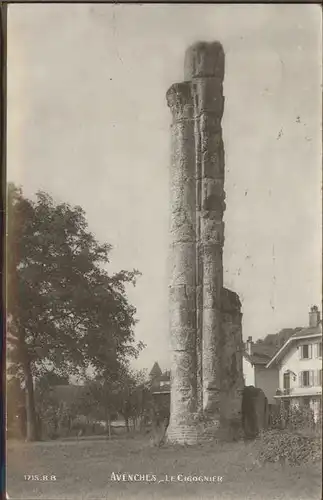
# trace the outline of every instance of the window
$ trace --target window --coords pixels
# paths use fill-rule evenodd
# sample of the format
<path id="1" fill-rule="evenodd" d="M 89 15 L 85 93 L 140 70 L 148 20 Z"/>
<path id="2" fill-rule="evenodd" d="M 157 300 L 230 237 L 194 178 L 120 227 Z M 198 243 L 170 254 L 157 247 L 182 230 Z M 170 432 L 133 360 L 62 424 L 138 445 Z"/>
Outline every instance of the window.
<path id="1" fill-rule="evenodd" d="M 286 389 L 290 389 L 290 373 L 288 372 L 289 373 L 284 373 L 283 378 L 283 388 Z"/>
<path id="2" fill-rule="evenodd" d="M 304 371 L 300 373 L 301 377 L 301 387 L 309 387 L 310 385 L 310 372 L 308 371 Z"/>
<path id="3" fill-rule="evenodd" d="M 311 346 L 309 344 L 305 344 L 300 346 L 300 355 L 301 359 L 310 359 L 311 357 Z"/>
<path id="4" fill-rule="evenodd" d="M 322 386 L 322 369 L 319 369 L 314 371 L 314 377 L 313 384 L 314 386 L 318 387 Z"/>
<path id="5" fill-rule="evenodd" d="M 322 342 L 319 342 L 316 347 L 317 347 L 317 356 L 318 358 L 322 358 Z"/>

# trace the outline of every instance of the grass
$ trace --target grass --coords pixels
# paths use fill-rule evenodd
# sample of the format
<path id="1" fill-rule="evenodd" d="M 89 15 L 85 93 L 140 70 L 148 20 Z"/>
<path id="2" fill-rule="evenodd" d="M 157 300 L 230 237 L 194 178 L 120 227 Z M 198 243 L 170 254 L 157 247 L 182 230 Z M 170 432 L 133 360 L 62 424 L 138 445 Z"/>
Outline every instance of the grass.
<path id="1" fill-rule="evenodd" d="M 255 463 L 257 443 L 246 444 L 242 442 L 221 444 L 211 443 L 202 446 L 184 447 L 165 446 L 160 448 L 151 447 L 149 440 L 140 436 L 132 439 L 95 440 L 87 439 L 76 441 L 57 441 L 33 443 L 8 442 L 7 453 L 7 489 L 10 499 L 75 500 L 114 499 L 197 499 L 286 500 L 308 500 L 321 498 L 321 476 L 320 465 L 302 466 L 293 468 L 272 464 L 261 467 Z M 217 476 L 223 477 L 222 482 L 211 483 L 181 482 L 160 482 L 167 476 L 178 475 Z M 117 482 L 110 480 L 113 473 L 154 474 L 158 479 L 154 482 Z M 24 481 L 24 474 L 41 474 L 56 475 L 56 481 L 48 482 Z"/>

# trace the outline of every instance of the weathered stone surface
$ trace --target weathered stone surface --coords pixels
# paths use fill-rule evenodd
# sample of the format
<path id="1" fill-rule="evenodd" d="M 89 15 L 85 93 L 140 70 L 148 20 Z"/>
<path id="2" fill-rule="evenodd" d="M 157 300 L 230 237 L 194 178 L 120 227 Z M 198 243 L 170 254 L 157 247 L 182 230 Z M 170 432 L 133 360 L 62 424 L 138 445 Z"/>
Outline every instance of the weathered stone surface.
<path id="1" fill-rule="evenodd" d="M 239 315 L 241 314 L 241 302 L 238 295 L 234 292 L 226 288 L 223 288 L 222 292 L 221 305 L 223 313 L 229 313 L 231 318 L 231 313 L 235 313 Z"/>
<path id="2" fill-rule="evenodd" d="M 241 304 L 238 295 L 223 287 L 221 300 L 222 318 L 222 341 L 223 343 L 221 361 L 221 376 L 222 380 L 221 403 L 221 419 L 224 427 L 227 427 L 228 434 L 235 440 L 239 437 L 242 424 L 241 405 L 242 407 L 242 392 L 244 387 L 244 383 L 242 367 L 242 323 Z"/>
<path id="3" fill-rule="evenodd" d="M 218 178 L 214 179 L 213 178 L 209 178 L 204 175 L 201 182 L 202 198 L 208 207 L 202 206 L 202 210 L 208 212 L 213 210 L 217 210 L 217 202 L 224 202 L 225 196 L 224 187 L 222 178 Z M 214 209 L 213 206 L 212 201 L 216 201 Z"/>
<path id="4" fill-rule="evenodd" d="M 192 444 L 198 441 L 219 436 L 219 424 L 236 436 L 236 428 L 241 427 L 241 407 L 243 384 L 241 342 L 241 305 L 237 295 L 223 288 L 223 261 L 225 193 L 224 188 L 224 163 L 225 159 L 221 125 L 224 106 L 223 86 L 224 68 L 224 52 L 220 43 L 198 43 L 189 48 L 185 57 L 185 82 L 172 85 L 167 94 L 167 101 L 172 113 L 172 157 L 170 171 L 170 192 L 171 210 L 170 233 L 170 284 L 169 291 L 170 329 L 172 353 L 171 382 L 171 416 L 167 434 L 170 441 L 185 444 Z M 207 414 L 207 422 L 203 420 Z"/>
<path id="5" fill-rule="evenodd" d="M 208 245 L 203 248 L 204 267 L 203 270 L 203 310 L 212 308 L 215 314 L 221 315 L 221 292 L 223 284 L 222 267 L 221 265 L 222 261 L 222 253 L 220 252 L 219 245 Z M 203 337 L 205 328 L 206 329 L 210 330 L 206 323 L 205 324 L 203 318 Z M 214 331 L 214 336 L 221 338 L 219 331 L 218 335 Z M 219 317 L 219 322 L 216 324 L 221 325 L 221 318 Z"/>
<path id="6" fill-rule="evenodd" d="M 169 304 L 170 312 L 170 333 L 172 350 L 171 371 L 171 413 L 168 431 L 168 440 L 174 440 L 176 435 L 181 442 L 186 439 L 184 430 L 189 426 L 190 415 L 195 412 L 197 406 L 196 383 L 196 299 L 195 295 L 196 279 L 195 264 L 196 260 L 195 209 L 195 151 L 193 138 L 194 130 L 194 124 L 191 119 L 192 113 L 191 86 L 186 83 L 173 85 L 167 93 L 167 101 L 173 116 L 171 152 L 172 156 L 170 176 L 171 190 L 170 256 L 170 268 Z"/>
<path id="7" fill-rule="evenodd" d="M 202 169 L 205 173 L 205 177 L 212 178 L 217 178 L 221 177 L 224 178 L 224 151 L 220 148 L 216 150 L 214 146 L 214 150 L 210 149 L 201 153 L 201 157 Z M 214 138 L 213 145 L 216 141 Z"/>
<path id="8" fill-rule="evenodd" d="M 224 109 L 224 105 L 223 86 L 221 80 L 217 78 L 208 77 L 210 78 L 195 78 L 192 83 L 192 93 L 194 105 L 194 116 L 198 117 L 205 111 L 213 114 L 203 119 L 212 120 L 218 129 L 220 128 L 220 121 L 222 117 Z"/>
<path id="9" fill-rule="evenodd" d="M 202 341 L 203 351 L 203 357 L 202 361 L 203 371 L 203 409 L 214 414 L 215 418 L 219 418 L 221 381 L 220 350 L 220 335 L 219 333 L 221 329 L 221 313 L 219 309 L 203 307 L 203 337 Z M 204 289 L 204 302 L 208 302 L 207 292 Z"/>
<path id="10" fill-rule="evenodd" d="M 255 439 L 261 430 L 267 428 L 268 418 L 268 402 L 264 392 L 260 388 L 256 388 L 253 386 L 248 386 L 243 389 L 242 404 L 242 423 L 246 439 Z"/>
<path id="11" fill-rule="evenodd" d="M 205 42 L 198 42 L 187 49 L 184 62 L 184 74 L 185 80 L 190 80 L 197 77 L 218 77 L 222 82 L 224 77 L 224 71 L 225 57 L 223 48 L 220 42 L 215 41 L 211 43 Z"/>
<path id="12" fill-rule="evenodd" d="M 217 219 L 205 218 L 201 218 L 200 225 L 201 238 L 205 243 L 207 245 L 213 243 L 217 245 L 222 247 L 224 243 L 224 222 Z M 208 247 L 206 246 L 206 252 Z"/>
<path id="13" fill-rule="evenodd" d="M 173 243 L 170 247 L 169 265 L 170 269 L 170 289 L 175 286 L 184 285 L 195 287 L 196 282 L 195 279 L 195 267 L 192 268 L 192 262 L 195 262 L 196 254 L 196 248 L 194 243 L 187 241 Z"/>
<path id="14" fill-rule="evenodd" d="M 195 180 L 191 178 L 192 179 L 185 179 L 180 177 L 176 178 L 175 177 L 176 172 L 172 175 L 173 181 L 170 190 L 170 200 L 172 207 L 172 212 L 183 212 L 183 215 L 178 214 L 179 218 L 179 222 L 184 222 L 193 225 L 195 221 L 195 213 L 190 215 L 190 209 L 193 202 L 195 202 Z"/>
<path id="15" fill-rule="evenodd" d="M 195 444 L 197 440 L 196 432 L 191 416 L 196 412 L 197 406 L 196 381 L 196 362 L 189 351 L 173 350 L 172 357 L 171 391 L 170 414 L 170 421 L 167 433 L 168 442 L 176 442 L 182 444 Z"/>
<path id="16" fill-rule="evenodd" d="M 173 117 L 174 122 L 184 120 L 193 116 L 192 99 L 191 86 L 190 82 L 182 82 L 173 84 L 166 93 L 166 97 L 167 103 L 171 110 Z"/>
<path id="17" fill-rule="evenodd" d="M 202 343 L 203 339 L 203 289 L 202 285 L 203 265 L 201 254 L 197 246 L 196 273 L 196 278 L 197 282 L 196 291 L 196 342 L 197 364 L 197 411 L 202 413 L 203 407 L 203 368 L 202 370 L 203 362 L 203 347 Z"/>
<path id="18" fill-rule="evenodd" d="M 180 122 L 175 122 L 172 126 L 173 137 L 171 143 L 173 151 L 173 159 L 171 163 L 171 168 L 177 170 L 177 172 L 172 169 L 172 185 L 177 182 L 184 183 L 186 179 L 194 178 L 195 174 L 194 169 L 194 159 L 191 155 L 194 150 L 194 143 L 192 144 L 189 139 L 191 131 L 194 125 L 194 123 L 190 120 Z M 183 170 L 179 167 L 189 161 L 192 164 L 190 169 L 186 168 Z"/>
<path id="19" fill-rule="evenodd" d="M 219 417 L 219 407 L 221 383 L 221 375 L 219 345 L 221 334 L 221 308 L 220 300 L 223 283 L 223 266 L 222 259 L 223 231 L 224 191 L 223 176 L 214 171 L 216 166 L 212 164 L 212 155 L 202 156 L 206 152 L 215 153 L 223 158 L 218 149 L 223 147 L 221 133 L 221 120 L 223 112 L 223 87 L 222 82 L 224 74 L 224 54 L 220 44 L 198 44 L 192 47 L 186 52 L 185 65 L 186 78 L 190 77 L 192 81 L 192 92 L 196 125 L 195 125 L 196 161 L 198 168 L 196 174 L 198 191 L 197 198 L 199 232 L 197 233 L 198 250 L 203 262 L 203 271 L 200 275 L 198 284 L 202 285 L 203 292 L 202 329 L 202 351 L 203 407 L 205 411 L 212 412 L 216 421 Z"/>
<path id="20" fill-rule="evenodd" d="M 172 236 L 173 240 L 173 245 L 177 243 L 183 243 L 185 242 L 190 243 L 195 234 L 194 224 L 189 220 L 185 217 L 185 213 L 181 212 L 178 217 L 172 217 L 170 224 L 170 232 Z"/>

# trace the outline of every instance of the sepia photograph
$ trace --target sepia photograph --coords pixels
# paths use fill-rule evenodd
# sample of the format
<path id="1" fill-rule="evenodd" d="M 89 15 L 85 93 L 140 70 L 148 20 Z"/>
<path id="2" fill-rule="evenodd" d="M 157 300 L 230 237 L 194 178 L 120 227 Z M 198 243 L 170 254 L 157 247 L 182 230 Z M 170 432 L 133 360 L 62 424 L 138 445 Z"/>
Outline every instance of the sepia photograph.
<path id="1" fill-rule="evenodd" d="M 322 490 L 322 10 L 315 4 L 165 4 L 52 3 L 8 3 L 6 14 L 6 457 L 6 493 L 9 500 L 199 499 L 240 500 L 319 500 Z"/>

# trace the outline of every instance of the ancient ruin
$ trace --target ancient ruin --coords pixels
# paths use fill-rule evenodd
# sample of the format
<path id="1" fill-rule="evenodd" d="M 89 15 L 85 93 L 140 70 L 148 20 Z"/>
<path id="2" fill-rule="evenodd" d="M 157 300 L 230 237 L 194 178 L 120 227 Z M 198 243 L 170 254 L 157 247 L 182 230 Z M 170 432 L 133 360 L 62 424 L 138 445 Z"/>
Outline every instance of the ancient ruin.
<path id="1" fill-rule="evenodd" d="M 167 102 L 172 114 L 171 137 L 171 165 L 170 278 L 169 295 L 171 348 L 172 352 L 171 371 L 171 405 L 168 438 L 171 442 L 192 444 L 202 439 L 204 431 L 200 423 L 206 419 L 213 424 L 214 429 L 222 429 L 235 419 L 239 418 L 243 386 L 242 355 L 241 304 L 237 295 L 223 287 L 224 204 L 224 149 L 221 124 L 224 107 L 223 85 L 225 62 L 224 50 L 219 42 L 209 43 L 197 43 L 186 51 L 184 66 L 185 82 L 173 84 L 167 93 Z"/>

